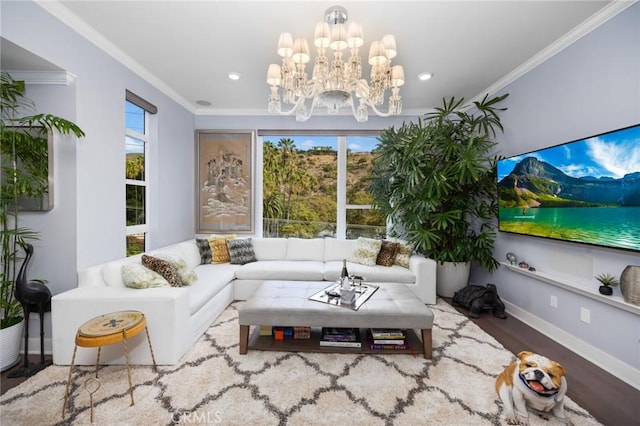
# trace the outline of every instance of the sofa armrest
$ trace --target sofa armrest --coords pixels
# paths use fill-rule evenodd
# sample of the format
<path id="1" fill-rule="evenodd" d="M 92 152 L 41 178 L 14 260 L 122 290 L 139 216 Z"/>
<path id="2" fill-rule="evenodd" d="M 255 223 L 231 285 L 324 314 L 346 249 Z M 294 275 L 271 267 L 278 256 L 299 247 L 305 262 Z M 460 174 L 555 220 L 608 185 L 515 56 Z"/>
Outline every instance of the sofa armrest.
<path id="1" fill-rule="evenodd" d="M 88 320 L 107 313 L 125 310 L 136 310 L 142 312 L 145 316 L 150 337 L 156 358 L 157 364 L 176 364 L 191 345 L 190 321 L 188 293 L 186 288 L 160 288 L 140 289 L 97 287 L 82 287 L 61 293 L 52 297 L 52 310 L 51 314 L 52 332 L 53 362 L 58 365 L 66 365 L 70 364 L 75 344 L 75 338 L 78 328 Z M 126 340 L 131 364 L 150 365 L 152 362 L 145 332 Z M 122 344 L 114 344 L 102 348 L 100 355 L 101 364 L 125 364 L 125 359 Z M 96 348 L 78 348 L 75 363 L 82 365 L 90 365 L 96 362 Z"/>
<path id="2" fill-rule="evenodd" d="M 421 301 L 426 304 L 436 304 L 436 263 L 433 259 L 427 258 L 421 255 L 415 254 L 410 257 L 409 264 L 409 269 L 416 274 L 416 285 L 411 287 Z"/>

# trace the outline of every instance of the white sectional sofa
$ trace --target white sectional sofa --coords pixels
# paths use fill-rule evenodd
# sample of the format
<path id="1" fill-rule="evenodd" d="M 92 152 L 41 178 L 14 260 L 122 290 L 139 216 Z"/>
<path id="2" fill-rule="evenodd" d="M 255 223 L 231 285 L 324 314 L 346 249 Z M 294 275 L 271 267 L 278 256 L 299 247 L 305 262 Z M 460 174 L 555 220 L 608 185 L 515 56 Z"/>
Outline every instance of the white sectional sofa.
<path id="1" fill-rule="evenodd" d="M 157 364 L 175 365 L 191 346 L 233 300 L 247 300 L 262 282 L 272 280 L 309 281 L 333 281 L 339 277 L 342 267 L 342 259 L 349 259 L 356 246 L 356 240 L 279 238 L 251 238 L 257 261 L 240 265 L 227 263 L 219 264 L 201 264 L 200 252 L 194 239 L 150 251 L 150 255 L 162 253 L 180 256 L 197 275 L 198 281 L 189 286 L 136 289 L 125 287 L 120 270 L 125 263 L 141 262 L 141 255 L 116 260 L 78 271 L 78 288 L 55 295 L 52 300 L 52 334 L 53 360 L 55 364 L 66 365 L 70 363 L 75 343 L 75 335 L 79 326 L 91 318 L 114 311 L 137 310 L 145 314 Z M 414 253 L 410 258 L 409 268 L 398 266 L 369 266 L 348 262 L 347 266 L 351 274 L 362 275 L 370 282 L 389 282 L 409 286 L 424 304 L 436 304 L 436 262 Z M 145 335 L 141 333 L 127 341 L 131 364 L 148 365 L 152 363 Z M 103 364 L 125 364 L 122 345 L 115 344 L 102 348 L 100 358 Z M 76 364 L 92 365 L 96 360 L 96 348 L 77 348 Z"/>

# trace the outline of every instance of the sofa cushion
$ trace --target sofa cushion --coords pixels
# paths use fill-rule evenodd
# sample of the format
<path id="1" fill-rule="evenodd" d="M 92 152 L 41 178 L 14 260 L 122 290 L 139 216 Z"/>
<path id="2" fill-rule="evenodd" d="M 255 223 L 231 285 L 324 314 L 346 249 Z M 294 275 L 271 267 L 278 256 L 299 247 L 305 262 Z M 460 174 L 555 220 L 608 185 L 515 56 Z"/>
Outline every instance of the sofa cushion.
<path id="1" fill-rule="evenodd" d="M 231 240 L 227 241 L 227 245 L 231 264 L 238 264 L 243 265 L 247 263 L 254 262 L 257 260 L 255 254 L 251 238 L 245 238 L 243 239 L 239 239 Z"/>
<path id="2" fill-rule="evenodd" d="M 159 274 L 147 268 L 139 263 L 129 263 L 122 265 L 121 269 L 122 279 L 126 287 L 138 289 L 142 289 L 154 287 L 168 287 L 169 285 L 168 281 Z"/>
<path id="3" fill-rule="evenodd" d="M 141 260 L 141 254 L 125 258 L 124 258 L 109 262 L 103 265 L 101 272 L 102 277 L 105 283 L 109 287 L 116 287 L 124 288 L 125 286 L 124 282 L 122 278 L 122 266 L 126 264 L 131 264 L 136 263 L 140 264 Z"/>
<path id="4" fill-rule="evenodd" d="M 194 238 L 193 240 L 184 241 L 147 252 L 146 254 L 153 256 L 158 253 L 163 253 L 178 256 L 184 260 L 191 269 L 200 264 L 201 260 L 200 253 Z"/>
<path id="5" fill-rule="evenodd" d="M 351 262 L 361 264 L 368 266 L 375 266 L 377 257 L 382 245 L 382 241 L 363 237 L 358 237 L 355 248 L 349 260 Z"/>
<path id="6" fill-rule="evenodd" d="M 208 264 L 212 263 L 212 253 L 210 244 L 208 239 L 196 238 L 196 243 L 198 247 L 201 258 L 200 264 Z"/>
<path id="7" fill-rule="evenodd" d="M 348 263 L 347 267 L 350 275 L 359 275 L 364 277 L 366 281 L 371 283 L 382 282 L 399 283 L 412 284 L 416 282 L 416 274 L 409 269 L 396 265 L 388 267 L 377 265 L 373 266 L 369 266 L 353 263 Z M 342 267 L 342 261 L 325 262 L 325 268 L 324 279 L 328 281 L 334 281 L 339 278 Z"/>
<path id="8" fill-rule="evenodd" d="M 246 280 L 290 280 L 313 281 L 319 281 L 323 280 L 324 272 L 324 263 L 320 261 L 291 261 L 278 260 L 274 261 L 260 261 L 246 264 L 236 271 L 236 278 Z"/>
<path id="9" fill-rule="evenodd" d="M 289 238 L 287 240 L 287 249 L 286 260 L 301 260 L 322 261 L 324 258 L 324 239 L 317 238 L 313 239 Z"/>
<path id="10" fill-rule="evenodd" d="M 408 242 L 404 240 L 390 237 L 386 240 L 399 243 L 399 249 L 395 259 L 394 264 L 407 268 L 409 268 L 409 259 L 413 252 L 413 246 Z"/>
<path id="11" fill-rule="evenodd" d="M 228 265 L 204 265 L 196 267 L 194 270 L 198 277 L 198 282 L 188 288 L 189 302 L 189 310 L 191 314 L 195 313 L 223 289 L 234 279 L 234 271 L 236 267 L 228 267 Z"/>
<path id="12" fill-rule="evenodd" d="M 210 237 L 209 240 L 212 252 L 212 263 L 226 263 L 230 261 L 230 259 L 227 245 L 227 241 L 234 239 L 236 235 L 230 235 L 228 236 Z"/>
<path id="13" fill-rule="evenodd" d="M 325 241 L 324 257 L 324 261 L 330 261 L 346 259 L 350 259 L 353 252 L 355 248 L 357 240 L 353 239 L 344 240 L 340 240 L 333 238 L 327 238 L 323 241 Z"/>
<path id="14" fill-rule="evenodd" d="M 377 265 L 386 266 L 388 267 L 393 265 L 396 257 L 399 250 L 400 243 L 383 240 L 382 245 L 377 257 L 376 262 Z"/>
<path id="15" fill-rule="evenodd" d="M 158 273 L 164 277 L 169 283 L 173 287 L 181 287 L 182 283 L 179 275 L 176 269 L 172 266 L 170 262 L 159 258 L 144 254 L 142 257 L 142 264 L 146 267 Z"/>
<path id="16" fill-rule="evenodd" d="M 168 261 L 177 271 L 181 281 L 182 285 L 190 285 L 196 282 L 198 278 L 194 271 L 190 268 L 182 257 L 173 254 L 161 253 L 155 253 L 154 256 L 160 259 Z"/>
<path id="17" fill-rule="evenodd" d="M 287 248 L 287 238 L 254 238 L 252 241 L 255 254 L 258 261 L 284 260 L 286 258 Z"/>

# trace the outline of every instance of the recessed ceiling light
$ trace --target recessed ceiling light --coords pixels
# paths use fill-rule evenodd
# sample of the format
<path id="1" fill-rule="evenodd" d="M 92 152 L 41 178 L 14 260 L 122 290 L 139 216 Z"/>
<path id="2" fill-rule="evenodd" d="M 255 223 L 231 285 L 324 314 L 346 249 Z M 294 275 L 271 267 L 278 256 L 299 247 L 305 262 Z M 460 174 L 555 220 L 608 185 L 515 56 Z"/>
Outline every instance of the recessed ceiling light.
<path id="1" fill-rule="evenodd" d="M 431 79 L 434 76 L 432 75 L 434 74 L 425 72 L 418 74 L 418 76 L 419 80 L 424 81 Z"/>
<path id="2" fill-rule="evenodd" d="M 228 72 L 228 78 L 235 81 L 240 79 L 240 75 L 238 73 L 234 72 L 230 72 L 229 74 Z"/>
<path id="3" fill-rule="evenodd" d="M 197 104 L 201 106 L 210 106 L 213 104 L 209 101 L 203 100 L 197 100 L 196 103 Z"/>

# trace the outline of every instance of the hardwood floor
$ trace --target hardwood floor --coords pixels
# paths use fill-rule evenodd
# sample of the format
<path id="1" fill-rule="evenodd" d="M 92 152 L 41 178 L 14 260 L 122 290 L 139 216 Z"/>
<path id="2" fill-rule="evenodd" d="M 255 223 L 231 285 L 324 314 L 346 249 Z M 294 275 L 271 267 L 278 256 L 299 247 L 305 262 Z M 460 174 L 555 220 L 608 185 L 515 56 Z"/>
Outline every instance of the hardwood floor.
<path id="1" fill-rule="evenodd" d="M 523 350 L 530 350 L 544 355 L 560 363 L 567 370 L 568 396 L 578 404 L 587 410 L 602 423 L 607 426 L 623 426 L 640 425 L 640 392 L 624 382 L 607 373 L 602 369 L 581 357 L 518 320 L 509 316 L 506 320 L 497 319 L 488 312 L 483 312 L 480 319 L 473 321 L 480 327 L 499 341 L 502 345 L 513 353 L 517 353 Z M 8 379 L 8 374 L 16 368 L 20 367 L 23 363 L 19 363 L 16 367 L 1 373 L 1 393 L 3 393 L 27 379 L 23 378 Z M 39 355 L 29 355 L 30 362 L 39 362 Z"/>

